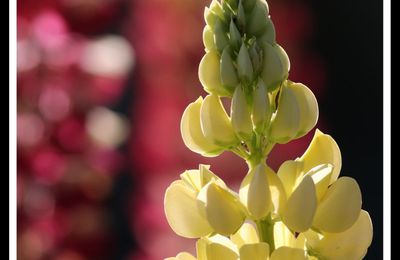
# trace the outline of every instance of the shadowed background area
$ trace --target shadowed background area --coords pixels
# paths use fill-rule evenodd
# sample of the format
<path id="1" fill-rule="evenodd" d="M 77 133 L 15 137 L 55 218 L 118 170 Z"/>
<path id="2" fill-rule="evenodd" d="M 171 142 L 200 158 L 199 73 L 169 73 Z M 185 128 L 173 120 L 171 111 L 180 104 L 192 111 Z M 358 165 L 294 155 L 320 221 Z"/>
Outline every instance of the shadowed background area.
<path id="1" fill-rule="evenodd" d="M 189 151 L 180 138 L 179 124 L 184 108 L 200 95 L 205 96 L 197 76 L 198 64 L 204 52 L 202 44 L 203 9 L 210 1 L 156 0 L 18 0 L 17 24 L 18 28 L 17 137 L 18 183 L 17 192 L 18 214 L 18 260 L 54 259 L 59 260 L 108 259 L 158 260 L 184 250 L 194 252 L 194 241 L 179 238 L 169 227 L 164 216 L 163 197 L 166 187 L 186 169 L 197 168 L 199 163 L 212 164 L 211 169 L 236 189 L 246 170 L 246 164 L 228 152 L 217 158 L 204 158 Z M 320 118 L 317 127 L 334 137 L 341 148 L 343 160 L 342 175 L 355 177 L 359 183 L 363 194 L 363 208 L 370 212 L 374 227 L 374 239 L 366 259 L 382 259 L 382 2 L 370 0 L 334 1 L 330 2 L 311 0 L 269 0 L 270 13 L 277 32 L 277 40 L 286 50 L 291 60 L 290 80 L 304 83 L 314 91 L 320 105 Z M 268 159 L 269 164 L 276 170 L 283 161 L 295 158 L 303 153 L 312 137 L 314 130 L 305 137 L 283 146 L 277 145 Z"/>

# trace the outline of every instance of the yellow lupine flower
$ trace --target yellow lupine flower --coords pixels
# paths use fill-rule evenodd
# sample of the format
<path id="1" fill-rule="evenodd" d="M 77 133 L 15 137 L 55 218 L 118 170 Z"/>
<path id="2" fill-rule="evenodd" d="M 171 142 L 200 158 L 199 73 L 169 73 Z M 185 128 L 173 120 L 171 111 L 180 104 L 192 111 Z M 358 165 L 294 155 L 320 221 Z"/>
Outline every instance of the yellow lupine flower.
<path id="1" fill-rule="evenodd" d="M 176 257 L 172 257 L 166 258 L 163 260 L 197 260 L 196 257 L 195 257 L 189 253 L 185 252 L 183 252 L 179 253 Z"/>
<path id="2" fill-rule="evenodd" d="M 272 207 L 271 192 L 269 188 L 269 185 L 267 173 L 267 166 L 261 163 L 249 172 L 243 180 L 241 184 L 239 195 L 242 202 L 246 207 L 251 217 L 256 220 L 261 219 L 267 216 L 270 212 Z"/>
<path id="3" fill-rule="evenodd" d="M 350 228 L 343 232 L 339 233 L 325 233 L 319 234 L 311 230 L 310 230 L 305 233 L 307 240 L 307 246 L 312 254 L 322 259 L 331 260 L 357 260 L 361 259 L 366 255 L 368 247 L 369 247 L 372 241 L 373 229 L 370 217 L 367 211 L 362 210 L 356 222 Z"/>
<path id="4" fill-rule="evenodd" d="M 219 155 L 223 151 L 221 147 L 216 145 L 210 140 L 205 137 L 201 129 L 200 118 L 200 111 L 203 100 L 200 96 L 196 101 L 188 105 L 184 112 L 182 117 L 180 126 L 181 134 L 183 140 L 186 146 L 192 151 L 200 154 L 204 156 L 211 157 Z"/>
<path id="5" fill-rule="evenodd" d="M 197 254 L 198 260 L 238 260 L 238 252 L 237 248 L 234 243 L 227 238 L 223 236 L 219 235 L 215 235 L 211 237 L 205 237 L 198 240 L 196 244 Z"/>
<path id="6" fill-rule="evenodd" d="M 234 233 L 238 230 L 245 220 L 245 213 L 239 200 L 232 192 L 212 181 L 202 188 L 197 197 L 197 203 L 202 215 L 204 216 L 209 224 L 215 232 L 224 235 L 230 235 Z"/>
<path id="7" fill-rule="evenodd" d="M 307 172 L 314 167 L 318 165 L 327 163 L 333 165 L 333 172 L 331 176 L 330 184 L 337 180 L 340 173 L 341 167 L 341 153 L 339 148 L 337 144 L 333 138 L 329 135 L 325 134 L 317 129 L 311 142 L 309 146 L 303 155 L 298 159 L 304 163 L 303 170 L 305 172 Z"/>
<path id="8" fill-rule="evenodd" d="M 272 252 L 270 260 L 307 260 L 308 258 L 305 251 L 301 249 L 295 248 L 285 247 L 281 247 Z"/>
<path id="9" fill-rule="evenodd" d="M 255 228 L 254 224 L 248 223 L 250 222 L 245 222 L 236 233 L 230 236 L 231 241 L 240 249 L 244 244 L 252 244 L 259 243 L 260 241 L 259 237 Z"/>
<path id="10" fill-rule="evenodd" d="M 304 232 L 310 228 L 314 217 L 317 206 L 317 200 L 315 186 L 311 177 L 309 176 L 305 176 L 300 183 L 294 190 L 292 194 L 289 196 L 286 204 L 282 214 L 282 218 L 284 223 L 292 230 L 298 232 Z"/>
<path id="11" fill-rule="evenodd" d="M 277 249 L 281 247 L 289 247 L 294 248 L 305 249 L 305 241 L 306 243 L 305 237 L 303 233 L 300 233 L 296 238 L 292 231 L 290 231 L 288 227 L 281 221 L 279 221 L 274 224 L 274 237 L 275 249 Z"/>
<path id="12" fill-rule="evenodd" d="M 360 215 L 362 201 L 360 188 L 355 180 L 349 177 L 341 177 L 328 188 L 327 192 L 319 204 L 315 216 L 313 224 L 317 229 L 327 232 L 342 232 L 351 227 L 356 221 Z"/>
<path id="13" fill-rule="evenodd" d="M 208 170 L 208 166 L 204 165 L 200 165 L 199 170 L 190 170 L 181 174 L 181 180 L 175 181 L 167 188 L 164 199 L 164 207 L 167 220 L 174 232 L 181 236 L 189 238 L 195 238 L 207 235 L 213 231 L 213 230 L 205 217 L 201 213 L 198 207 L 197 197 L 199 192 L 207 183 L 212 182 L 222 186 L 222 187 L 226 188 L 225 183 L 218 177 L 210 171 Z"/>
<path id="14" fill-rule="evenodd" d="M 238 143 L 238 140 L 233 129 L 230 118 L 228 116 L 221 102 L 220 98 L 216 95 L 211 94 L 206 97 L 203 102 L 200 110 L 201 128 L 204 135 L 207 139 L 212 141 L 216 145 L 227 147 L 233 146 Z"/>
<path id="15" fill-rule="evenodd" d="M 269 246 L 268 244 L 264 242 L 259 242 L 261 243 L 246 244 L 241 247 L 239 251 L 240 259 L 241 260 L 264 260 L 269 259 Z"/>

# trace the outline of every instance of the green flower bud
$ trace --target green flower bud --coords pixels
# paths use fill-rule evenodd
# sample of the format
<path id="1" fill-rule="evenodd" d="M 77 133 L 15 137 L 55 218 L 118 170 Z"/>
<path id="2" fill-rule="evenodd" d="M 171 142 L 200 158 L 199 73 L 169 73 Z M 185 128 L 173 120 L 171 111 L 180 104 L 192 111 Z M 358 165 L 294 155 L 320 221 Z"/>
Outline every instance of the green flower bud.
<path id="1" fill-rule="evenodd" d="M 239 29 L 239 30 L 243 30 L 245 28 L 246 22 L 246 17 L 244 8 L 242 4 L 242 0 L 240 0 L 238 5 L 237 18 Z"/>
<path id="2" fill-rule="evenodd" d="M 239 137 L 245 140 L 249 140 L 252 136 L 253 132 L 250 112 L 249 112 L 245 94 L 241 86 L 237 86 L 233 95 L 231 106 L 231 119 L 233 128 Z"/>
<path id="3" fill-rule="evenodd" d="M 215 23 L 214 32 L 214 39 L 215 45 L 220 53 L 222 52 L 225 47 L 229 44 L 229 39 L 227 34 L 224 28 L 224 25 L 221 19 L 217 19 Z"/>
<path id="4" fill-rule="evenodd" d="M 203 43 L 205 47 L 206 51 L 209 51 L 216 48 L 215 44 L 214 43 L 214 35 L 212 31 L 210 26 L 205 26 L 203 32 Z"/>
<path id="5" fill-rule="evenodd" d="M 227 46 L 222 53 L 221 58 L 221 63 L 220 67 L 221 77 L 222 84 L 226 87 L 232 92 L 239 83 L 239 81 L 236 70 L 233 63 L 230 52 L 230 48 L 231 47 Z"/>
<path id="6" fill-rule="evenodd" d="M 242 4 L 244 8 L 245 11 L 247 12 L 251 11 L 254 7 L 254 6 L 258 0 L 243 0 Z"/>
<path id="7" fill-rule="evenodd" d="M 271 118 L 272 112 L 270 105 L 270 101 L 266 89 L 266 87 L 262 79 L 259 79 L 254 91 L 253 92 L 253 96 L 252 117 L 252 121 L 254 126 L 254 130 L 259 134 L 263 133 L 268 126 Z"/>
<path id="8" fill-rule="evenodd" d="M 224 7 L 226 4 L 230 6 L 229 7 L 233 10 L 236 10 L 238 6 L 238 1 L 236 0 L 222 0 L 222 6 Z M 225 8 L 224 9 L 225 11 Z"/>
<path id="9" fill-rule="evenodd" d="M 250 59 L 251 59 L 254 71 L 256 74 L 261 70 L 262 66 L 262 58 L 261 51 L 256 42 L 254 41 L 251 45 L 249 49 L 249 51 Z"/>
<path id="10" fill-rule="evenodd" d="M 237 58 L 238 74 L 241 80 L 247 83 L 251 82 L 251 81 L 253 77 L 253 68 L 252 64 L 247 48 L 244 43 L 243 43 L 241 47 Z"/>
<path id="11" fill-rule="evenodd" d="M 246 26 L 247 32 L 252 35 L 261 35 L 263 31 L 267 24 L 268 10 L 268 6 L 265 1 L 256 1 L 256 3 L 250 15 L 248 15 L 248 18 Z"/>
<path id="12" fill-rule="evenodd" d="M 264 42 L 266 42 L 272 45 L 276 43 L 276 34 L 274 25 L 271 19 L 269 18 L 267 18 L 267 24 L 262 33 L 261 36 L 258 37 L 257 41 L 262 44 Z"/>
<path id="13" fill-rule="evenodd" d="M 288 63 L 284 64 L 282 55 L 281 54 L 282 49 L 280 48 L 265 42 L 263 45 L 263 69 L 261 73 L 261 76 L 268 89 L 268 93 L 274 90 L 281 85 L 282 81 L 284 80 L 288 73 Z"/>
<path id="14" fill-rule="evenodd" d="M 204 88 L 207 92 L 222 96 L 229 96 L 228 92 L 222 85 L 220 74 L 220 58 L 216 50 L 211 50 L 205 54 L 200 63 L 198 72 L 200 81 Z"/>
<path id="15" fill-rule="evenodd" d="M 229 31 L 230 37 L 230 43 L 233 47 L 235 50 L 239 50 L 240 47 L 242 43 L 242 40 L 241 35 L 234 22 L 231 19 Z"/>

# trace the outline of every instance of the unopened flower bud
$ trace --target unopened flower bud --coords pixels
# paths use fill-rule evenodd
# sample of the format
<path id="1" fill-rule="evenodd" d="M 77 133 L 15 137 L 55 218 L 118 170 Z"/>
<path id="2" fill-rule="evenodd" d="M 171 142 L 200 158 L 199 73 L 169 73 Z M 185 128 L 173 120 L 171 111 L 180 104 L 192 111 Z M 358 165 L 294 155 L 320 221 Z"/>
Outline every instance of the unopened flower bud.
<path id="1" fill-rule="evenodd" d="M 263 45 L 263 69 L 261 73 L 261 76 L 269 91 L 270 92 L 274 90 L 281 85 L 282 81 L 284 80 L 288 73 L 287 63 L 285 63 L 284 58 L 282 51 L 276 44 L 274 45 L 264 42 Z"/>
<path id="2" fill-rule="evenodd" d="M 249 49 L 249 53 L 253 68 L 254 71 L 257 75 L 260 70 L 261 70 L 262 66 L 262 56 L 260 48 L 258 46 L 256 41 L 254 41 L 251 45 Z"/>
<path id="3" fill-rule="evenodd" d="M 236 69 L 234 66 L 230 51 L 230 47 L 228 46 L 227 45 L 222 53 L 221 58 L 220 73 L 221 71 L 221 81 L 222 83 L 225 87 L 233 92 L 233 91 L 239 83 L 239 79 L 237 74 Z"/>
<path id="4" fill-rule="evenodd" d="M 251 82 L 251 81 L 253 77 L 253 68 L 251 60 L 246 46 L 244 42 L 241 47 L 237 58 L 238 74 L 240 79 L 247 83 Z"/>
<path id="5" fill-rule="evenodd" d="M 251 139 L 253 133 L 252 131 L 253 129 L 251 119 L 251 115 L 249 111 L 247 103 L 245 93 L 240 85 L 236 87 L 236 88 L 232 98 L 231 107 L 231 120 L 233 128 L 239 137 L 245 140 Z"/>
<path id="6" fill-rule="evenodd" d="M 241 35 L 238 29 L 233 21 L 234 20 L 231 20 L 229 29 L 230 39 L 230 43 L 232 47 L 236 50 L 240 50 L 239 49 L 242 43 L 242 40 Z"/>
<path id="7" fill-rule="evenodd" d="M 214 41 L 214 35 L 212 31 L 210 25 L 209 27 L 208 25 L 204 27 L 203 34 L 203 43 L 205 47 L 206 51 L 208 51 L 212 50 L 216 48 Z"/>
<path id="8" fill-rule="evenodd" d="M 246 12 L 250 12 L 254 7 L 254 6 L 258 0 L 242 0 L 242 4 L 244 8 L 244 9 Z"/>
<path id="9" fill-rule="evenodd" d="M 276 43 L 276 34 L 274 25 L 271 19 L 269 18 L 267 18 L 267 22 L 265 27 L 261 35 L 262 36 L 257 37 L 257 41 L 262 44 L 264 42 L 266 42 L 272 45 Z"/>
<path id="10" fill-rule="evenodd" d="M 259 36 L 264 30 L 267 24 L 268 10 L 268 6 L 266 2 L 264 1 L 256 1 L 255 5 L 251 13 L 248 17 L 247 23 L 246 26 L 247 32 L 251 35 Z"/>
<path id="11" fill-rule="evenodd" d="M 211 157 L 219 155 L 222 151 L 222 148 L 216 145 L 205 137 L 201 129 L 200 120 L 200 110 L 203 100 L 200 96 L 196 101 L 188 105 L 183 114 L 180 125 L 182 138 L 186 146 L 192 151 L 203 155 L 204 156 L 209 156 Z"/>
<path id="12" fill-rule="evenodd" d="M 215 25 L 215 23 L 218 18 L 218 16 L 212 11 L 207 7 L 205 7 L 204 14 L 204 20 L 206 21 L 207 25 L 208 25 L 213 29 Z"/>
<path id="13" fill-rule="evenodd" d="M 239 0 L 238 8 L 237 13 L 237 18 L 239 29 L 242 30 L 245 28 L 246 24 L 246 16 L 244 8 L 242 3 L 243 1 L 244 0 Z"/>
<path id="14" fill-rule="evenodd" d="M 270 102 L 269 97 L 267 93 L 265 84 L 263 83 L 262 79 L 259 79 L 257 84 L 253 92 L 252 120 L 255 131 L 260 134 L 264 132 L 264 130 L 268 127 L 272 114 L 272 110 L 270 106 Z"/>
<path id="15" fill-rule="evenodd" d="M 214 32 L 214 39 L 215 45 L 220 53 L 222 52 L 225 47 L 229 44 L 229 39 L 226 31 L 224 28 L 224 27 L 223 23 L 221 19 L 217 19 L 215 23 Z"/>
<path id="16" fill-rule="evenodd" d="M 206 91 L 210 93 L 222 96 L 228 96 L 229 92 L 224 88 L 221 81 L 220 70 L 220 57 L 216 50 L 211 50 L 205 54 L 200 62 L 199 69 L 198 73 L 200 81 Z"/>

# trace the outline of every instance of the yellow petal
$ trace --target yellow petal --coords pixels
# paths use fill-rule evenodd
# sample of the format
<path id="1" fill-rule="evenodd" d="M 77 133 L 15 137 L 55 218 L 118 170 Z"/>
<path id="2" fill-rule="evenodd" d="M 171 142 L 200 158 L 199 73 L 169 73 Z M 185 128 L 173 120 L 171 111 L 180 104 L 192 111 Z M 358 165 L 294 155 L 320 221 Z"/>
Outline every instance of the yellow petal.
<path id="1" fill-rule="evenodd" d="M 299 183 L 302 179 L 302 174 L 303 163 L 299 161 L 295 161 L 289 160 L 283 163 L 278 170 L 277 174 L 280 179 L 281 180 L 285 190 L 287 196 L 289 197 L 292 193 L 295 188 Z"/>
<path id="2" fill-rule="evenodd" d="M 207 221 L 201 215 L 198 209 L 196 198 L 197 194 L 194 190 L 189 188 L 180 180 L 174 182 L 167 188 L 164 199 L 164 207 L 167 220 L 174 232 L 181 236 L 189 238 L 195 238 L 207 235 L 213 231 Z"/>
<path id="3" fill-rule="evenodd" d="M 269 97 L 266 90 L 266 87 L 262 79 L 259 79 L 256 87 L 253 93 L 252 121 L 254 128 L 257 133 L 263 133 L 265 129 L 269 126 L 269 124 L 272 114 L 272 110 L 270 106 L 270 102 Z"/>
<path id="4" fill-rule="evenodd" d="M 271 253 L 271 260 L 307 260 L 307 258 L 305 250 L 300 249 L 296 248 L 285 247 L 281 247 Z"/>
<path id="5" fill-rule="evenodd" d="M 260 242 L 259 237 L 255 228 L 253 224 L 245 222 L 237 232 L 230 237 L 231 241 L 240 249 L 242 245 L 247 244 L 252 244 Z"/>
<path id="6" fill-rule="evenodd" d="M 192 151 L 203 155 L 204 156 L 210 156 L 210 157 L 219 155 L 222 151 L 221 147 L 214 144 L 204 136 L 201 129 L 200 120 L 200 110 L 203 100 L 200 96 L 196 101 L 190 104 L 185 110 L 182 117 L 180 126 L 182 138 L 186 146 Z"/>
<path id="7" fill-rule="evenodd" d="M 373 235 L 373 229 L 371 220 L 368 212 L 362 210 L 355 224 L 345 231 L 341 233 L 323 233 L 323 236 L 317 236 L 314 231 L 309 231 L 305 233 L 307 240 L 308 247 L 310 251 L 326 259 L 333 260 L 358 260 L 363 258 L 366 254 L 368 248 L 371 244 Z"/>
<path id="8" fill-rule="evenodd" d="M 218 235 L 216 235 L 209 238 L 203 238 L 198 240 L 196 244 L 197 250 L 198 260 L 219 260 L 223 259 L 230 260 L 238 260 L 238 255 L 237 250 L 234 244 L 230 240 L 225 237 Z"/>
<path id="9" fill-rule="evenodd" d="M 241 202 L 246 206 L 248 211 L 252 217 L 256 220 L 262 219 L 268 215 L 271 210 L 272 206 L 271 193 L 269 187 L 267 172 L 265 165 L 261 163 L 253 169 L 246 175 L 241 184 L 239 194 Z"/>
<path id="10" fill-rule="evenodd" d="M 282 247 L 289 247 L 303 249 L 305 248 L 305 239 L 304 235 L 300 234 L 297 238 L 294 235 L 286 226 L 283 222 L 279 221 L 274 224 L 274 241 L 275 247 L 276 249 Z"/>
<path id="11" fill-rule="evenodd" d="M 317 101 L 312 91 L 304 85 L 300 83 L 289 83 L 288 86 L 293 92 L 296 97 L 299 107 L 300 113 L 300 122 L 297 134 L 296 133 L 296 138 L 303 136 L 309 132 L 316 124 L 318 120 L 319 110 Z"/>
<path id="12" fill-rule="evenodd" d="M 293 91 L 284 84 L 282 88 L 280 93 L 278 106 L 276 114 L 272 122 L 270 132 L 270 139 L 277 143 L 283 144 L 288 142 L 294 138 L 298 131 L 300 124 L 300 108 L 296 96 Z"/>
<path id="13" fill-rule="evenodd" d="M 249 140 L 252 136 L 253 132 L 253 128 L 251 120 L 251 115 L 249 111 L 247 103 L 245 94 L 241 86 L 236 87 L 236 88 L 232 98 L 231 109 L 231 120 L 233 128 L 237 134 L 239 136 L 245 140 Z"/>
<path id="14" fill-rule="evenodd" d="M 302 181 L 294 191 L 287 201 L 285 208 L 282 215 L 283 222 L 292 230 L 298 232 L 303 232 L 310 228 L 312 223 L 315 212 L 317 205 L 317 201 L 315 187 L 311 177 L 309 176 L 305 176 Z"/>
<path id="15" fill-rule="evenodd" d="M 170 257 L 163 260 L 196 260 L 196 258 L 192 255 L 186 252 L 182 252 L 180 253 L 175 257 Z"/>
<path id="16" fill-rule="evenodd" d="M 230 94 L 224 88 L 221 81 L 220 74 L 220 58 L 216 50 L 213 49 L 206 53 L 200 62 L 199 69 L 198 73 L 200 81 L 206 91 L 217 95 L 224 96 Z"/>
<path id="17" fill-rule="evenodd" d="M 315 167 L 306 173 L 306 175 L 309 175 L 313 179 L 316 189 L 316 190 L 318 201 L 321 201 L 323 197 L 326 193 L 331 179 L 331 175 L 333 171 L 333 166 L 330 164 L 323 164 Z"/>
<path id="18" fill-rule="evenodd" d="M 304 166 L 303 171 L 307 172 L 314 167 L 318 165 L 327 163 L 332 164 L 334 168 L 331 177 L 330 184 L 337 180 L 341 169 L 341 153 L 339 148 L 337 144 L 333 138 L 329 135 L 323 133 L 317 129 L 311 142 L 309 146 L 305 152 L 300 159 L 300 160 L 304 162 Z"/>
<path id="19" fill-rule="evenodd" d="M 199 208 L 203 213 L 206 217 L 208 222 L 215 232 L 224 235 L 230 235 L 236 232 L 240 227 L 243 223 L 245 219 L 245 215 L 240 204 L 240 202 L 232 193 L 225 189 L 224 189 L 213 182 L 211 182 L 203 187 L 198 195 L 197 199 Z"/>
<path id="20" fill-rule="evenodd" d="M 203 43 L 204 45 L 206 50 L 209 51 L 215 49 L 214 39 L 213 37 L 213 33 L 210 26 L 205 26 L 203 32 Z"/>
<path id="21" fill-rule="evenodd" d="M 287 198 L 283 185 L 281 181 L 277 175 L 271 168 L 267 166 L 266 169 L 269 186 L 273 208 L 272 210 L 273 216 L 280 214 L 284 208 L 287 200 Z"/>
<path id="22" fill-rule="evenodd" d="M 260 243 L 248 244 L 246 244 L 241 247 L 239 251 L 240 255 L 240 260 L 268 260 L 269 258 L 269 246 L 267 243 L 261 242 Z"/>
<path id="23" fill-rule="evenodd" d="M 197 192 L 199 192 L 205 185 L 211 181 L 213 181 L 219 185 L 220 186 L 226 188 L 226 184 L 219 177 L 209 170 L 210 166 L 208 165 L 200 164 L 198 170 L 188 170 L 181 174 L 180 176 L 184 183 L 189 187 L 193 189 Z"/>
<path id="24" fill-rule="evenodd" d="M 313 225 L 320 230 L 327 232 L 342 232 L 351 227 L 358 218 L 361 210 L 362 198 L 360 189 L 357 183 L 353 178 L 347 177 L 341 177 L 330 187 L 320 203 L 317 209 Z"/>
<path id="25" fill-rule="evenodd" d="M 234 146 L 238 141 L 235 134 L 229 118 L 218 96 L 214 95 L 208 95 L 204 100 L 201 106 L 200 112 L 201 124 L 201 128 L 205 137 L 209 140 L 212 140 L 216 145 L 225 146 Z"/>

